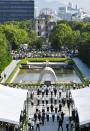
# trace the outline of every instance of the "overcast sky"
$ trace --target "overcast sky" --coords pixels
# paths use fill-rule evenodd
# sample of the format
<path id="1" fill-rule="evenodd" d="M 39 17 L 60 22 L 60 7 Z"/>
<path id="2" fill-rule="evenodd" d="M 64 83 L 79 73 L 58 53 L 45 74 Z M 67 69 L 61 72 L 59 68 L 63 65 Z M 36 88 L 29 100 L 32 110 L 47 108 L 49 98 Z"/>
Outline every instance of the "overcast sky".
<path id="1" fill-rule="evenodd" d="M 66 5 L 70 2 L 74 3 L 73 4 L 74 7 L 77 3 L 79 9 L 80 8 L 85 8 L 85 11 L 86 9 L 89 13 L 90 11 L 90 0 L 35 0 L 36 7 L 38 7 L 38 11 L 39 10 L 45 7 L 51 8 L 56 10 L 57 8 L 58 10 L 58 7 L 64 4 L 66 4 Z"/>

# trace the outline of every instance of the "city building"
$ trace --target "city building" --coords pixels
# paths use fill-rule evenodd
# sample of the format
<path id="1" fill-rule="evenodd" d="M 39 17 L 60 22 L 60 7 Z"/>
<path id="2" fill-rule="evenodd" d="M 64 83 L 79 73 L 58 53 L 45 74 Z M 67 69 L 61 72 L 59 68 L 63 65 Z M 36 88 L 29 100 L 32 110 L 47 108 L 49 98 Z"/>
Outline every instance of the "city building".
<path id="1" fill-rule="evenodd" d="M 90 22 L 90 16 L 86 17 L 82 20 L 85 22 Z"/>
<path id="2" fill-rule="evenodd" d="M 72 3 L 68 3 L 68 5 L 67 6 L 63 6 L 59 7 L 58 12 L 58 16 L 61 20 L 65 20 L 72 21 L 70 20 L 75 21 L 82 21 L 85 17 L 89 16 L 88 15 L 86 11 L 83 10 L 85 9 L 80 8 L 80 10 L 77 6 L 77 4 L 74 8 Z"/>
<path id="3" fill-rule="evenodd" d="M 25 20 L 34 19 L 34 0 L 0 0 L 0 23 L 2 23 L 8 21 L 21 20 Z"/>
<path id="4" fill-rule="evenodd" d="M 53 28 L 56 22 L 56 20 L 54 12 L 50 9 L 49 8 L 45 8 L 41 10 L 39 15 L 36 19 L 36 23 L 35 21 L 36 25 L 36 32 L 39 34 L 37 35 L 45 38 L 48 38 L 50 32 Z"/>

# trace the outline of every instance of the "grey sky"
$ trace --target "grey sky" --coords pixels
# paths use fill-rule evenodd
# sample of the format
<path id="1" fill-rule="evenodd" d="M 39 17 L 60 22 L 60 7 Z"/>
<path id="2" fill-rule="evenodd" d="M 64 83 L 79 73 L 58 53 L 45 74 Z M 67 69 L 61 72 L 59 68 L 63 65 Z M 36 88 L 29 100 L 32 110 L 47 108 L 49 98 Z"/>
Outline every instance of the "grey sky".
<path id="1" fill-rule="evenodd" d="M 56 10 L 58 7 L 64 4 L 66 4 L 66 5 L 70 2 L 72 2 L 75 7 L 76 3 L 78 6 L 78 8 L 86 8 L 84 9 L 90 12 L 90 0 L 35 0 L 36 5 L 39 9 L 37 10 L 39 10 L 45 7 L 51 8 Z"/>

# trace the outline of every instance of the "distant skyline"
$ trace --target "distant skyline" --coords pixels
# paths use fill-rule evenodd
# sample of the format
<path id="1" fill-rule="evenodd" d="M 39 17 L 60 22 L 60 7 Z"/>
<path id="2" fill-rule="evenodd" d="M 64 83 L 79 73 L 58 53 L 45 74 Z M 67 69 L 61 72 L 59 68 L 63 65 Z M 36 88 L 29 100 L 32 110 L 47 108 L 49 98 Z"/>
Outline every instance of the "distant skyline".
<path id="1" fill-rule="evenodd" d="M 35 6 L 38 7 L 38 11 L 39 11 L 43 8 L 47 8 L 45 7 L 50 8 L 54 10 L 55 10 L 59 9 L 57 8 L 63 5 L 67 5 L 69 2 L 73 3 L 74 8 L 77 3 L 77 7 L 79 8 L 83 8 L 87 11 L 90 12 L 90 0 L 35 0 Z"/>

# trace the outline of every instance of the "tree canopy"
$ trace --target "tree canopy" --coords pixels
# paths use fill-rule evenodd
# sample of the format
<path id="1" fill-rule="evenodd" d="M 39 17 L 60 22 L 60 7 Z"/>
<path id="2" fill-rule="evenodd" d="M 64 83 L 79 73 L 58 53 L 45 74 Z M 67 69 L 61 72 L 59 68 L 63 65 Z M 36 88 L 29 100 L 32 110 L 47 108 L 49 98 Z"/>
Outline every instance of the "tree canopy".
<path id="1" fill-rule="evenodd" d="M 30 44 L 28 45 L 36 44 L 36 41 L 40 40 L 38 39 L 37 38 L 37 34 L 36 34 L 34 30 L 33 32 L 33 24 L 31 20 L 28 20 L 24 21 L 15 21 L 7 22 L 3 24 L 0 25 L 0 74 L 4 68 L 8 65 L 11 60 L 10 50 L 17 50 L 20 46 L 22 44 Z"/>
<path id="2" fill-rule="evenodd" d="M 62 46 L 66 47 L 70 50 L 74 49 L 72 50 L 74 50 L 78 49 L 79 53 L 80 54 L 78 54 L 81 59 L 89 65 L 90 65 L 89 59 L 90 57 L 90 22 L 85 22 L 69 21 L 58 21 L 56 25 L 52 31 L 51 32 L 50 37 L 49 35 L 49 40 L 51 43 L 52 48 L 56 50 L 60 49 Z"/>

